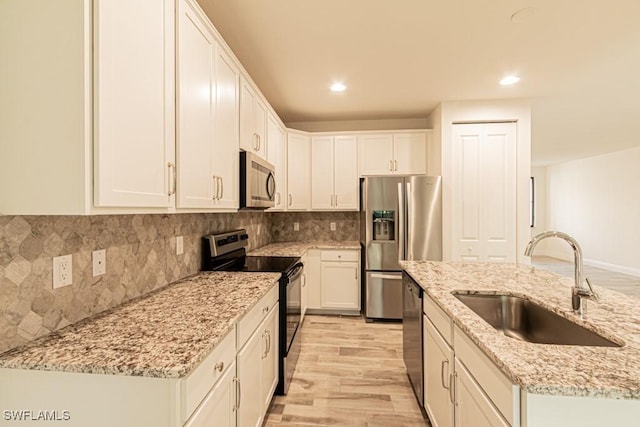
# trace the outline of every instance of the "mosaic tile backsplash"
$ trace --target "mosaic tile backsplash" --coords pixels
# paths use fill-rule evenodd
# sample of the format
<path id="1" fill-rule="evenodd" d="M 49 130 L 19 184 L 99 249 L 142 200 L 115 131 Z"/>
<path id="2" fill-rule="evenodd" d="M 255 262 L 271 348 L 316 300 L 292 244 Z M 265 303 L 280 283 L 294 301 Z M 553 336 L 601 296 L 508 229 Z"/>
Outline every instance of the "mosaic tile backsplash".
<path id="1" fill-rule="evenodd" d="M 207 233 L 245 227 L 251 235 L 249 250 L 272 242 L 270 216 L 262 212 L 241 212 L 232 214 L 119 215 L 99 216 L 0 216 L 0 352 L 4 351 L 95 314 L 199 271 L 201 260 L 201 237 Z M 52 257 L 68 254 L 73 255 L 73 285 L 52 290 Z M 106 249 L 106 275 L 92 277 L 92 250 Z M 176 236 L 184 236 L 184 254 L 177 256 L 176 249 Z"/>
<path id="2" fill-rule="evenodd" d="M 322 241 L 359 241 L 359 212 L 273 212 L 275 213 L 268 213 L 270 219 L 272 242 L 280 242 L 297 241 L 301 242 Z M 300 224 L 299 231 L 294 231 L 293 222 L 297 222 Z M 330 228 L 331 222 L 336 222 L 336 230 L 331 232 Z"/>

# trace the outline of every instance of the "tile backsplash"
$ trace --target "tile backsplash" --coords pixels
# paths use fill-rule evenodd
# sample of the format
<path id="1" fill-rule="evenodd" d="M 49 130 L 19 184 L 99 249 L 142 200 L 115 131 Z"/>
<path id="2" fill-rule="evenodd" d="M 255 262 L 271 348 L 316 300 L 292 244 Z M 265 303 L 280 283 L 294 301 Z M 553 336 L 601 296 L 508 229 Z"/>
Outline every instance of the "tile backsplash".
<path id="1" fill-rule="evenodd" d="M 95 314 L 199 271 L 201 260 L 201 237 L 207 233 L 245 227 L 251 236 L 249 250 L 272 242 L 269 215 L 262 212 L 241 212 L 230 214 L 120 215 L 96 216 L 0 216 L 0 352 L 4 351 Z M 52 257 L 68 254 L 73 256 L 73 285 L 52 290 Z M 106 249 L 106 275 L 92 277 L 92 250 Z M 176 236 L 184 236 L 184 254 L 176 255 Z"/>
<path id="2" fill-rule="evenodd" d="M 304 242 L 309 241 L 359 241 L 359 212 L 328 212 L 280 212 L 268 213 L 270 220 L 272 238 L 274 242 L 300 241 Z M 293 223 L 299 222 L 299 231 L 294 231 Z M 335 222 L 336 230 L 333 232 L 330 228 L 332 222 Z"/>

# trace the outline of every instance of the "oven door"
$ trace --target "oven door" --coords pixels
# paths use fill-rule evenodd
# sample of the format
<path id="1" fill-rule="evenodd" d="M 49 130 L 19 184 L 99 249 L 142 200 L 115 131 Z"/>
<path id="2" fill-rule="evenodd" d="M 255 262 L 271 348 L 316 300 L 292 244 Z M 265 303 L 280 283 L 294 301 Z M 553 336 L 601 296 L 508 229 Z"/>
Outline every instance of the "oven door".
<path id="1" fill-rule="evenodd" d="M 287 273 L 286 298 L 286 353 L 288 354 L 297 331 L 299 327 L 301 314 L 301 280 L 303 269 L 302 263 L 298 263 Z"/>
<path id="2" fill-rule="evenodd" d="M 280 283 L 280 294 L 281 298 L 280 313 L 280 328 L 279 380 L 276 390 L 276 394 L 283 395 L 287 393 L 297 362 L 300 351 L 300 336 L 297 330 L 300 328 L 301 306 L 301 280 L 303 269 L 303 264 L 299 262 L 286 272 L 283 276 Z"/>

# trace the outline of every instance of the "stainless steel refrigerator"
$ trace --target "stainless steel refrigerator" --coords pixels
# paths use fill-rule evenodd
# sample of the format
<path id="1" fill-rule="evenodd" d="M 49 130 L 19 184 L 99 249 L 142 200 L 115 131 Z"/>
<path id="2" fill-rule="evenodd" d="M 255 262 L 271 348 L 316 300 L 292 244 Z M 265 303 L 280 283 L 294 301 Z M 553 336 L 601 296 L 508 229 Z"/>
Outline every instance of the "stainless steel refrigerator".
<path id="1" fill-rule="evenodd" d="M 403 311 L 403 291 L 401 269 L 398 260 L 442 260 L 442 221 L 441 176 L 392 176 L 390 177 L 369 177 L 361 179 L 360 228 L 360 237 L 363 253 L 365 277 L 363 294 L 366 320 L 383 319 L 402 319 Z"/>

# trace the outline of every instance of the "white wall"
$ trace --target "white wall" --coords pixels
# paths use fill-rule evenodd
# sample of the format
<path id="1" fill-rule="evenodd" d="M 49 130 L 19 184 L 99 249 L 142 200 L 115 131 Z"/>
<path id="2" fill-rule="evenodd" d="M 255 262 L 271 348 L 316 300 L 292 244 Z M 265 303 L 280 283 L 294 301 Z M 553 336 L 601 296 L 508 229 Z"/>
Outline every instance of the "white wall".
<path id="1" fill-rule="evenodd" d="M 549 228 L 565 232 L 575 237 L 582 247 L 586 263 L 640 276 L 640 161 L 640 147 L 550 166 L 547 169 L 548 213 L 547 224 Z M 564 242 L 558 241 L 548 246 L 544 253 L 549 255 L 564 258 L 571 258 L 571 253 Z"/>
<path id="2" fill-rule="evenodd" d="M 443 252 L 444 260 L 451 259 L 452 249 L 452 224 L 450 220 L 452 207 L 451 190 L 451 185 L 447 178 L 452 176 L 452 127 L 453 123 L 470 122 L 496 122 L 515 121 L 517 125 L 517 157 L 516 176 L 517 182 L 516 191 L 517 263 L 529 263 L 529 258 L 524 256 L 524 250 L 531 236 L 531 230 L 529 224 L 529 179 L 531 175 L 531 106 L 529 100 L 514 99 L 506 100 L 443 102 L 440 110 L 435 110 L 429 120 L 437 119 L 440 115 L 442 147 L 441 145 L 443 188 Z"/>
<path id="3" fill-rule="evenodd" d="M 535 205 L 534 203 L 535 226 L 531 228 L 531 237 L 546 231 L 550 230 L 547 220 L 548 212 L 547 179 L 547 167 L 533 167 L 531 170 L 531 176 L 534 177 L 535 183 Z M 535 249 L 535 255 L 547 255 L 550 250 L 546 247 L 552 242 L 548 239 L 545 239 L 538 244 Z"/>

